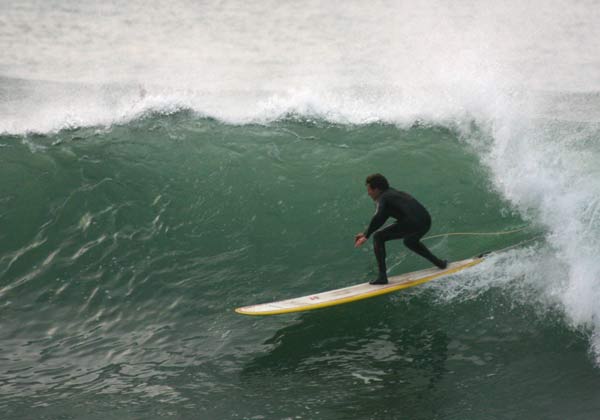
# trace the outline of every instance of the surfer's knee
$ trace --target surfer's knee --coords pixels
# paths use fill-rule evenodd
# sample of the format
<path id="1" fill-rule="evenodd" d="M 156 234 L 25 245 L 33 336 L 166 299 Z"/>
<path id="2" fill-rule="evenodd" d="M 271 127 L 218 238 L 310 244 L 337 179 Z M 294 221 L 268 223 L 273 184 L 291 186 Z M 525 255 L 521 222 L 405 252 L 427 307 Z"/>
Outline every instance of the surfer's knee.
<path id="1" fill-rule="evenodd" d="M 414 237 L 409 236 L 409 237 L 404 238 L 403 242 L 408 248 L 413 249 L 418 246 L 419 242 L 419 239 Z"/>

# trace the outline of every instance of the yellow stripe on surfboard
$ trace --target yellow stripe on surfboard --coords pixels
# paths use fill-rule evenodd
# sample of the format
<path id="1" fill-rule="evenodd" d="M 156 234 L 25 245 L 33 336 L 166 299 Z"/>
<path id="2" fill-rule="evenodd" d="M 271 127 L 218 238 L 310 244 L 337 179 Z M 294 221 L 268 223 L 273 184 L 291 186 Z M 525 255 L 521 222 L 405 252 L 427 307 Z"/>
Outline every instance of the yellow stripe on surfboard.
<path id="1" fill-rule="evenodd" d="M 419 285 L 435 279 L 453 274 L 478 264 L 483 261 L 483 257 L 476 257 L 452 263 L 444 270 L 432 268 L 390 277 L 387 285 L 372 285 L 365 283 L 343 288 L 295 298 L 237 308 L 235 311 L 240 314 L 257 316 L 264 315 L 274 315 L 299 312 L 334 306 L 374 297 Z"/>

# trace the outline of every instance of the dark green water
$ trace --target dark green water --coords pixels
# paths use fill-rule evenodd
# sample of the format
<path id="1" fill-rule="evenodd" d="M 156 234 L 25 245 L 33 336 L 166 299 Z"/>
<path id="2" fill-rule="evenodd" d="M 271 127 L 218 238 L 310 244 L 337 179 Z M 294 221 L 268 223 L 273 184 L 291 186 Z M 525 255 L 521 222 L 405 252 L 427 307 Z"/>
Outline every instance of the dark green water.
<path id="1" fill-rule="evenodd" d="M 374 209 L 363 185 L 366 174 L 382 171 L 395 187 L 411 192 L 429 208 L 435 222 L 430 233 L 503 231 L 528 224 L 493 190 L 487 171 L 472 148 L 452 129 L 441 126 L 336 125 L 320 121 L 289 120 L 266 125 L 231 126 L 182 112 L 171 115 L 155 115 L 108 129 L 85 128 L 46 135 L 4 136 L 0 138 L 0 335 L 1 339 L 0 406 L 4 418 L 93 419 L 165 418 L 248 419 L 478 419 L 519 418 L 591 419 L 600 408 L 600 376 L 592 361 L 586 331 L 569 328 L 558 310 L 538 303 L 527 272 L 513 269 L 520 254 L 534 257 L 545 248 L 542 241 L 496 257 L 471 272 L 403 292 L 310 313 L 263 318 L 243 317 L 232 312 L 235 307 L 326 290 L 366 281 L 376 270 L 370 247 L 353 249 L 353 235 L 365 227 Z M 427 243 L 436 254 L 452 259 L 466 258 L 485 250 L 499 249 L 535 236 L 531 229 L 510 235 L 436 238 Z M 407 252 L 399 241 L 388 246 L 391 275 L 427 267 L 427 262 Z"/>

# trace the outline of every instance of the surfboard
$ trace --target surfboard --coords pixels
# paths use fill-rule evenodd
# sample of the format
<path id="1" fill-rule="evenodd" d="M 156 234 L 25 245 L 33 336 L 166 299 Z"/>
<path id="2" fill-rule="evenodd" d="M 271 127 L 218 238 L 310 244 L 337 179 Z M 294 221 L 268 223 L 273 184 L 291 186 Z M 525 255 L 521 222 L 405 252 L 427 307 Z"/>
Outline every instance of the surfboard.
<path id="1" fill-rule="evenodd" d="M 480 263 L 484 260 L 484 255 L 450 263 L 446 269 L 431 268 L 389 277 L 386 285 L 373 285 L 365 283 L 305 296 L 283 300 L 237 308 L 235 311 L 240 314 L 257 316 L 264 315 L 274 315 L 306 311 L 339 305 L 386 294 L 412 287 L 459 272 Z"/>

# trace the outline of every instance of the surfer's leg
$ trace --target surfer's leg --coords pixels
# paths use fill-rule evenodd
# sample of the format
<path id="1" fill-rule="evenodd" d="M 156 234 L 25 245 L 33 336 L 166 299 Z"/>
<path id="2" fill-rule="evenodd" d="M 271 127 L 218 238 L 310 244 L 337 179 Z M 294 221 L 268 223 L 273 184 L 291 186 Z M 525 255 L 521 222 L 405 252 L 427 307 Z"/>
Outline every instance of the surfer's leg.
<path id="1" fill-rule="evenodd" d="M 373 236 L 373 246 L 374 252 L 378 267 L 378 278 L 375 282 L 383 281 L 387 282 L 386 265 L 386 257 L 385 242 L 382 238 L 382 236 L 379 232 L 375 232 Z"/>
<path id="2" fill-rule="evenodd" d="M 378 266 L 379 273 L 377 279 L 370 282 L 373 284 L 383 284 L 387 283 L 386 253 L 385 244 L 386 241 L 396 239 L 400 239 L 405 236 L 406 232 L 399 224 L 394 224 L 373 233 L 373 247 Z"/>
<path id="3" fill-rule="evenodd" d="M 436 266 L 441 269 L 445 269 L 447 266 L 447 260 L 442 260 L 433 255 L 429 250 L 420 240 L 425 233 L 428 229 L 424 232 L 422 231 L 418 233 L 407 235 L 404 240 L 404 243 L 409 249 L 428 260 Z"/>

